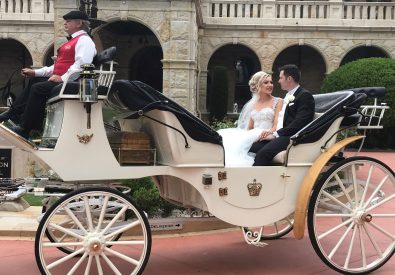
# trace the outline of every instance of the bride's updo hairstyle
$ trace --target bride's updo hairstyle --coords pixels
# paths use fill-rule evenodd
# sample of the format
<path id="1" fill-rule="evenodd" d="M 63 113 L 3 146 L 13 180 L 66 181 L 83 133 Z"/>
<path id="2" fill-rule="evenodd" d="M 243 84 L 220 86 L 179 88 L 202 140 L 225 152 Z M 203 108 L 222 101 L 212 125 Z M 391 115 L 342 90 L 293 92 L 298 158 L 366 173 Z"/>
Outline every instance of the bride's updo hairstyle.
<path id="1" fill-rule="evenodd" d="M 250 90 L 253 94 L 257 93 L 260 82 L 264 80 L 266 77 L 270 76 L 269 74 L 263 71 L 258 71 L 258 72 L 254 74 L 251 78 L 249 82 Z"/>

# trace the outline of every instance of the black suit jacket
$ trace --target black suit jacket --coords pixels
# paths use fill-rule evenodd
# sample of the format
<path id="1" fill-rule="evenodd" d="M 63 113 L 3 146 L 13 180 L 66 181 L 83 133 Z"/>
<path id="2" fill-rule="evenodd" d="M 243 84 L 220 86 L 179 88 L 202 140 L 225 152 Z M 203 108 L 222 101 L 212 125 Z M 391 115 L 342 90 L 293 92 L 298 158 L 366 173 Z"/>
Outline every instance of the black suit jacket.
<path id="1" fill-rule="evenodd" d="M 295 99 L 287 105 L 285 110 L 283 122 L 283 128 L 278 130 L 277 132 L 279 136 L 292 136 L 309 123 L 313 120 L 315 111 L 315 104 L 314 99 L 311 93 L 301 87 L 300 86 L 294 94 Z"/>

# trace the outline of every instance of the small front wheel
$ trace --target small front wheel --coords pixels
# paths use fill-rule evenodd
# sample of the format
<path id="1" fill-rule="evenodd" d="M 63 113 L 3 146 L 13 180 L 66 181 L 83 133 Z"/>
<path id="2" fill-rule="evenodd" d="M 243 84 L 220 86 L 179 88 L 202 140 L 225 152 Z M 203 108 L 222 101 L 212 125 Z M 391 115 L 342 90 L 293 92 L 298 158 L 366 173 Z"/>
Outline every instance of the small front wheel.
<path id="1" fill-rule="evenodd" d="M 61 198 L 46 212 L 39 225 L 35 241 L 35 254 L 37 264 L 42 274 L 141 274 L 146 266 L 150 254 L 151 244 L 151 233 L 147 218 L 143 211 L 127 196 L 116 190 L 104 187 L 92 187 L 77 190 L 70 193 Z M 54 241 L 47 237 L 48 232 L 55 232 L 63 235 Z M 61 248 L 67 249 L 70 254 L 65 254 L 59 250 Z"/>
<path id="2" fill-rule="evenodd" d="M 309 205 L 308 216 L 308 224 L 309 236 L 314 249 L 318 255 L 328 266 L 337 271 L 346 274 L 362 274 L 374 271 L 387 262 L 395 252 L 395 176 L 393 171 L 385 164 L 375 159 L 367 157 L 352 157 L 335 164 L 320 178 L 313 191 Z"/>

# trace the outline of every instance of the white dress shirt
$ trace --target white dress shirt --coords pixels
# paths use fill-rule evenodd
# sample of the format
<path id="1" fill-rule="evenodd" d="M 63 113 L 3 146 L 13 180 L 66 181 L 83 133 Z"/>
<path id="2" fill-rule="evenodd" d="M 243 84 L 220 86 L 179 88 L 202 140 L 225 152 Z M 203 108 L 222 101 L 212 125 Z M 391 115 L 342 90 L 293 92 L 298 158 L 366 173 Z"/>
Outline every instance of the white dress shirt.
<path id="1" fill-rule="evenodd" d="M 285 110 L 289 102 L 288 101 L 288 96 L 294 95 L 294 94 L 300 86 L 301 85 L 297 85 L 295 88 L 287 92 L 287 93 L 284 98 L 283 105 L 281 110 L 279 113 L 276 130 L 277 131 L 272 134 L 276 137 L 279 137 L 277 130 L 283 128 L 283 122 L 284 118 Z"/>
<path id="2" fill-rule="evenodd" d="M 91 38 L 87 35 L 82 35 L 78 40 L 75 47 L 75 62 L 70 67 L 66 73 L 61 76 L 63 82 L 71 75 L 74 70 L 81 70 L 80 65 L 88 63 L 92 63 L 93 59 L 97 52 L 95 45 Z M 36 77 L 48 77 L 52 76 L 54 69 L 54 65 L 42 68 L 34 70 Z M 72 34 L 72 38 L 82 34 L 87 34 L 83 29 Z M 76 75 L 68 79 L 72 81 L 78 78 L 80 76 Z"/>

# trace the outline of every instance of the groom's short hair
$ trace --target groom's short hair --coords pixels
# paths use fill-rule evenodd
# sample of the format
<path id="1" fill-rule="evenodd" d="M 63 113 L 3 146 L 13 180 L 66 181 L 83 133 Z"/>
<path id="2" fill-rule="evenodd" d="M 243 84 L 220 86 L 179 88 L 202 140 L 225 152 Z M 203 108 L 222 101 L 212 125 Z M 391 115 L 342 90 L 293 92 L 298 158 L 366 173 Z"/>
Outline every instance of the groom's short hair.
<path id="1" fill-rule="evenodd" d="M 279 72 L 283 71 L 283 73 L 286 77 L 291 76 L 297 84 L 298 83 L 300 82 L 301 74 L 301 73 L 299 69 L 296 65 L 292 64 L 288 64 L 279 68 Z"/>

